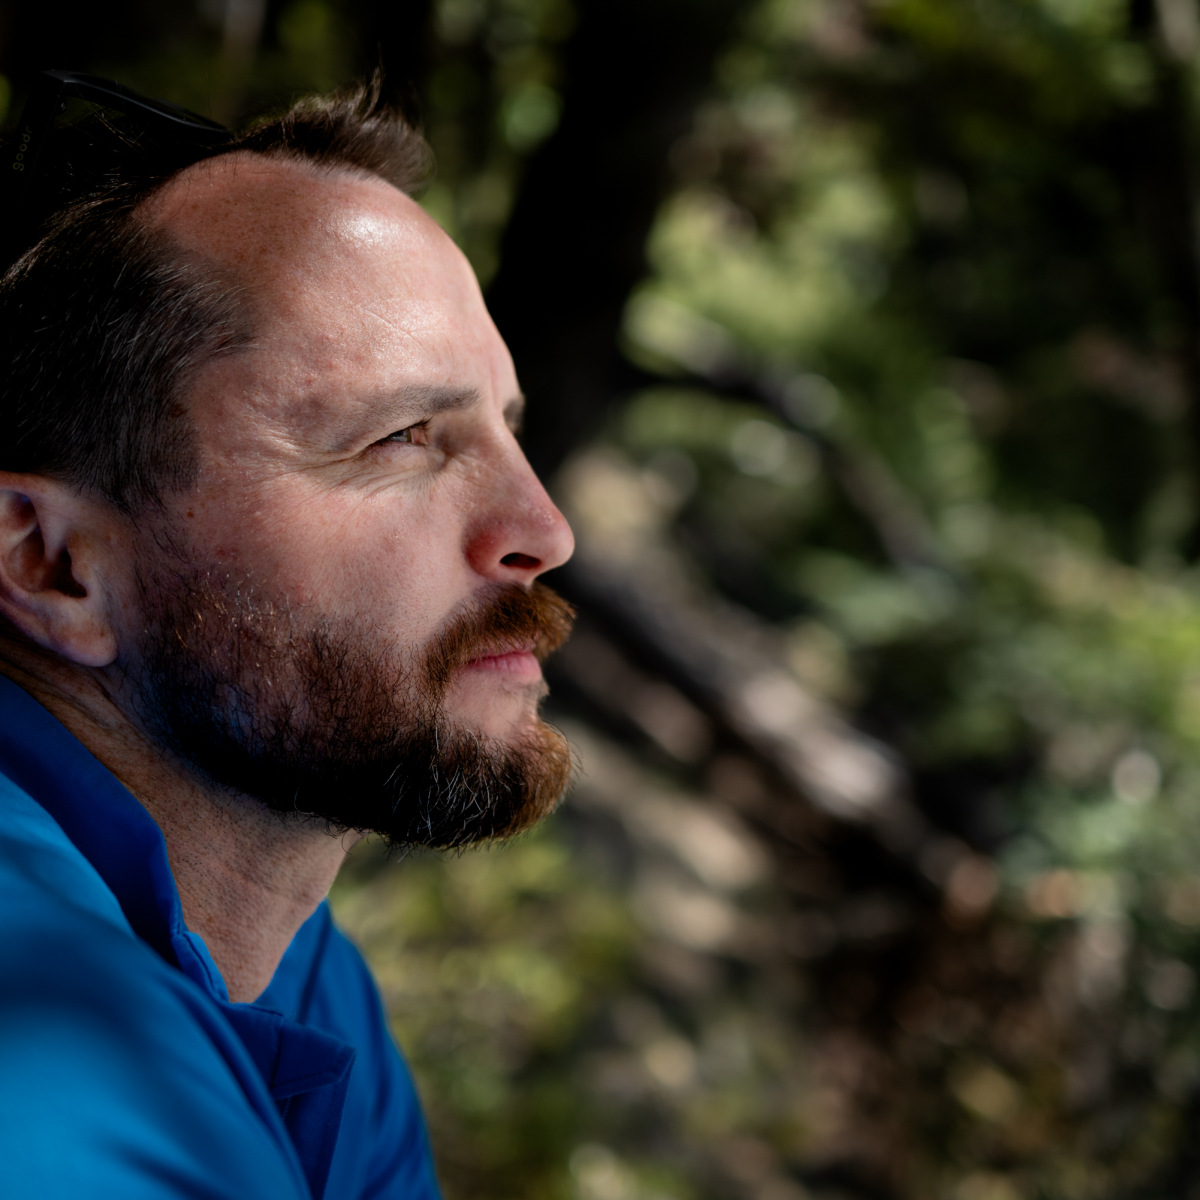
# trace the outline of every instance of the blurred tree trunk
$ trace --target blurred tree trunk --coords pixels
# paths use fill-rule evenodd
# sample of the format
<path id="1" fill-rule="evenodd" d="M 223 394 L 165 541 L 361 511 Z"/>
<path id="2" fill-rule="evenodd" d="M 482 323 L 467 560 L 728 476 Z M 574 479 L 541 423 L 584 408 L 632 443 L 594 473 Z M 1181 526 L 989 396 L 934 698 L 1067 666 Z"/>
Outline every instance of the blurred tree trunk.
<path id="1" fill-rule="evenodd" d="M 160 40 L 162 27 L 170 22 L 168 12 L 159 13 L 158 19 L 149 19 L 138 0 L 120 0 L 112 4 L 69 4 L 65 7 L 8 1 L 0 6 L 0 71 L 22 92 L 34 74 L 45 69 L 85 69 L 99 58 L 116 57 L 132 58 L 140 55 L 140 47 L 148 47 Z"/>
<path id="2" fill-rule="evenodd" d="M 403 105 L 409 116 L 419 120 L 421 113 L 420 97 L 425 94 L 427 70 L 431 55 L 431 25 L 434 7 L 433 0 L 364 0 L 355 7 L 358 24 L 356 74 L 365 77 L 377 67 L 382 68 L 388 88 Z"/>
<path id="3" fill-rule="evenodd" d="M 1176 351 L 1189 405 L 1193 474 L 1200 463 L 1200 222 L 1197 211 L 1197 189 L 1193 162 L 1197 147 L 1190 77 L 1190 61 L 1197 51 L 1200 26 L 1195 0 L 1129 0 L 1129 31 L 1146 46 L 1155 70 L 1155 99 L 1142 118 L 1139 140 L 1144 152 L 1142 178 L 1145 207 L 1157 249 L 1165 292 L 1169 296 L 1178 323 Z M 1200 557 L 1200 516 L 1196 514 L 1184 550 L 1190 558 Z"/>
<path id="4" fill-rule="evenodd" d="M 616 347 L 622 310 L 628 295 L 645 271 L 644 244 L 667 182 L 668 153 L 709 85 L 718 53 L 727 44 L 744 5 L 737 0 L 579 0 L 579 22 L 565 53 L 563 76 L 567 82 L 561 124 L 530 163 L 502 244 L 501 266 L 488 294 L 492 313 L 515 358 L 529 402 L 527 451 L 538 470 L 546 474 L 598 427 L 609 402 L 621 385 L 621 362 Z"/>

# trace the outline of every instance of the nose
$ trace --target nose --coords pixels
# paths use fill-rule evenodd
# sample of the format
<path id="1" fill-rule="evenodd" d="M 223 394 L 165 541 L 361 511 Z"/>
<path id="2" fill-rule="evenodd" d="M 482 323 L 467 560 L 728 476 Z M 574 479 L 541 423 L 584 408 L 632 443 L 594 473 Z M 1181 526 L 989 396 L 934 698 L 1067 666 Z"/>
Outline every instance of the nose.
<path id="1" fill-rule="evenodd" d="M 481 500 L 476 520 L 470 526 L 466 549 L 468 561 L 476 573 L 492 581 L 528 586 L 542 573 L 566 562 L 574 551 L 574 539 L 566 519 L 550 498 L 514 439 L 502 471 L 480 482 L 487 493 Z"/>

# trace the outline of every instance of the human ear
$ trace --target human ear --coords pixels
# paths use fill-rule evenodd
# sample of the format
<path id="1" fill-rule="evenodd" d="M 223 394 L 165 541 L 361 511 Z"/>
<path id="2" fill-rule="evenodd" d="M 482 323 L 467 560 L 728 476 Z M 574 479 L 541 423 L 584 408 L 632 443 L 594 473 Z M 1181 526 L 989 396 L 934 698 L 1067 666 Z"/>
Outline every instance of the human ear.
<path id="1" fill-rule="evenodd" d="M 0 472 L 0 615 L 31 641 L 63 658 L 84 666 L 98 667 L 110 664 L 117 654 L 116 638 L 108 614 L 98 551 L 104 542 L 98 525 L 99 505 L 62 484 L 41 476 Z"/>

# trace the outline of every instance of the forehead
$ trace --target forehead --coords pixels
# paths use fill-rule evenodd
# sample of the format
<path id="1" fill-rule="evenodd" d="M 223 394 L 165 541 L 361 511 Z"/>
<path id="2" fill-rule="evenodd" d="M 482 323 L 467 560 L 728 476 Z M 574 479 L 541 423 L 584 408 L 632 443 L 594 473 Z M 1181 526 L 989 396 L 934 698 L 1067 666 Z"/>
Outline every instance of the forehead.
<path id="1" fill-rule="evenodd" d="M 344 392 L 428 387 L 471 388 L 507 401 L 516 390 L 510 358 L 488 316 L 470 265 L 448 236 L 417 204 L 381 179 L 344 171 L 326 171 L 292 160 L 237 153 L 195 165 L 173 180 L 154 201 L 149 223 L 165 228 L 176 242 L 197 253 L 247 288 L 256 323 L 254 346 L 244 361 L 217 364 L 217 371 L 269 374 L 288 398 L 294 418 Z"/>
<path id="2" fill-rule="evenodd" d="M 203 161 L 178 174 L 153 200 L 148 216 L 151 224 L 165 226 L 177 241 L 239 275 L 265 285 L 305 269 L 328 270 L 348 255 L 358 257 L 392 249 L 407 251 L 418 271 L 430 256 L 440 257 L 442 269 L 457 259 L 455 275 L 471 272 L 439 226 L 411 199 L 377 177 L 349 170 L 321 168 L 298 159 L 239 152 Z"/>

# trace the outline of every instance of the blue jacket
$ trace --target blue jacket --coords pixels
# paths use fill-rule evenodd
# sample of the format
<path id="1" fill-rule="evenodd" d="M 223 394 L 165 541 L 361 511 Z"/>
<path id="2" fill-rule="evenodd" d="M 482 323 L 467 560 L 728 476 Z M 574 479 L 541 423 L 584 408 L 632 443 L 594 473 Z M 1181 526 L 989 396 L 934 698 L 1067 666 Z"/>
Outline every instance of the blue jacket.
<path id="1" fill-rule="evenodd" d="M 335 927 L 325 905 L 300 929 L 266 992 L 253 1004 L 233 1004 L 201 939 L 186 929 L 159 828 L 137 801 L 63 726 L 12 682 L 0 677 L 0 1196 L 5 1200 L 277 1200 L 436 1200 L 438 1193 L 424 1126 L 409 1074 L 387 1031 L 377 992 L 361 956 Z"/>

